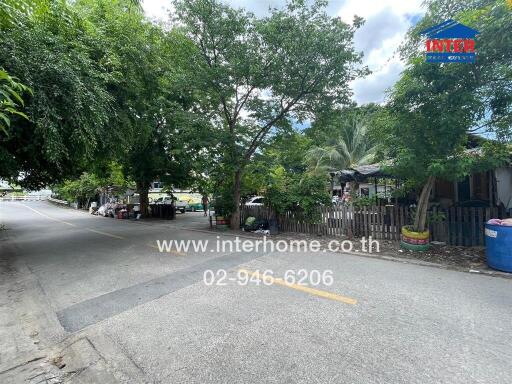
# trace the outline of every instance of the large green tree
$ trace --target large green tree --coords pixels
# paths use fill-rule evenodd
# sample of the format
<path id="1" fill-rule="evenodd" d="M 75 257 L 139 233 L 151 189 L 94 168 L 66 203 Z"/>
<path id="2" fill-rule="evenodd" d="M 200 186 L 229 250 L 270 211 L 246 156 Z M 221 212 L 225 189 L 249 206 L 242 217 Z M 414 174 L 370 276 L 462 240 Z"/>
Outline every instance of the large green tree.
<path id="1" fill-rule="evenodd" d="M 115 117 L 112 122 L 118 133 L 117 142 L 113 142 L 113 155 L 122 166 L 129 178 L 135 181 L 140 197 L 142 214 L 147 213 L 148 190 L 152 181 L 159 178 L 169 186 L 184 186 L 193 182 L 193 171 L 201 159 L 200 149 L 203 143 L 203 132 L 207 125 L 196 107 L 196 97 L 191 86 L 194 74 L 194 56 L 198 54 L 193 44 L 182 34 L 175 30 L 167 31 L 145 19 L 142 9 L 131 1 L 79 0 L 76 4 L 82 17 L 94 26 L 94 33 L 102 44 L 95 54 L 113 76 L 107 87 L 112 98 Z"/>
<path id="2" fill-rule="evenodd" d="M 9 136 L 0 138 L 0 178 L 19 179 L 24 187 L 35 188 L 78 177 L 85 170 L 101 176 L 112 160 L 118 161 L 128 178 L 135 181 L 141 196 L 142 213 L 147 209 L 147 194 L 150 183 L 157 178 L 175 186 L 189 184 L 194 174 L 193 170 L 205 155 L 198 150 L 204 146 L 202 133 L 208 122 L 197 108 L 197 96 L 192 87 L 197 49 L 182 33 L 165 29 L 146 20 L 139 2 L 132 0 L 78 0 L 73 2 L 37 0 L 3 0 L 2 4 L 9 4 L 0 14 L 0 66 L 33 90 L 33 97 L 26 97 L 24 110 L 31 120 L 24 119 L 22 115 L 10 116 Z M 22 100 L 10 91 L 8 102 L 21 104 Z M 2 101 L 12 115 L 16 110 Z"/>
<path id="3" fill-rule="evenodd" d="M 21 116 L 11 116 L 9 136 L 0 138 L 0 178 L 17 181 L 24 187 L 36 189 L 56 181 L 79 174 L 84 164 L 92 159 L 102 148 L 102 140 L 109 137 L 109 122 L 113 112 L 111 106 L 112 99 L 106 88 L 110 75 L 92 54 L 98 42 L 91 37 L 88 28 L 65 1 L 43 2 L 46 7 L 16 8 L 15 17 L 0 27 L 0 64 L 10 75 L 18 77 L 19 81 L 32 89 L 33 96 L 25 98 L 25 112 L 29 120 Z"/>
<path id="4" fill-rule="evenodd" d="M 205 110 L 213 112 L 217 135 L 222 148 L 222 159 L 225 176 L 231 179 L 232 227 L 238 227 L 241 180 L 248 163 L 272 129 L 281 127 L 288 117 L 301 121 L 326 104 L 347 104 L 350 96 L 349 82 L 362 73 L 355 67 L 360 61 L 360 55 L 353 50 L 353 35 L 360 23 L 358 19 L 353 26 L 345 24 L 338 18 L 329 17 L 325 11 L 326 1 L 316 1 L 309 7 L 305 1 L 295 0 L 289 1 L 283 9 L 271 9 L 269 16 L 259 19 L 249 12 L 232 8 L 217 0 L 177 0 L 175 4 L 179 25 L 184 25 L 187 34 L 200 52 L 200 69 L 197 79 L 207 88 L 209 97 L 205 98 Z"/>
<path id="5" fill-rule="evenodd" d="M 475 64 L 459 66 L 462 71 L 468 71 L 472 74 L 467 89 L 472 86 L 472 91 L 479 101 L 478 112 L 475 116 L 470 131 L 482 134 L 489 134 L 503 141 L 512 140 L 512 34 L 508 33 L 512 30 L 512 6 L 508 0 L 426 0 L 425 4 L 427 11 L 423 18 L 410 30 L 401 49 L 401 55 L 406 60 L 411 60 L 424 50 L 424 38 L 420 33 L 425 29 L 442 22 L 449 18 L 453 19 L 479 31 L 476 37 L 476 46 L 477 58 Z"/>
<path id="6" fill-rule="evenodd" d="M 390 170 L 420 191 L 413 229 L 420 231 L 425 230 L 429 196 L 436 178 L 458 179 L 477 169 L 485 169 L 499 164 L 506 155 L 506 149 L 497 142 L 489 142 L 483 145 L 480 151 L 467 152 L 468 133 L 492 134 L 504 141 L 510 136 L 511 106 L 510 92 L 512 84 L 510 75 L 512 59 L 509 46 L 499 51 L 495 40 L 498 35 L 508 40 L 505 31 L 510 29 L 510 12 L 503 1 L 455 1 L 434 0 L 425 2 L 428 8 L 424 19 L 410 31 L 402 52 L 408 62 L 405 71 L 390 93 L 390 101 L 386 109 L 375 122 L 383 129 L 376 132 L 385 150 L 386 156 L 394 160 Z M 481 31 L 477 41 L 477 64 L 427 63 L 422 53 L 420 31 L 449 17 Z"/>

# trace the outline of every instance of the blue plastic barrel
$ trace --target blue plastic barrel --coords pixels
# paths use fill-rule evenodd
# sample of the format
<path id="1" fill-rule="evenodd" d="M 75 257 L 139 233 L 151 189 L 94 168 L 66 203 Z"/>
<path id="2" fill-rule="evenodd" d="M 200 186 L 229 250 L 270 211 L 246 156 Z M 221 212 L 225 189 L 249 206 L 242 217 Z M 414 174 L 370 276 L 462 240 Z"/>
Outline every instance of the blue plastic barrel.
<path id="1" fill-rule="evenodd" d="M 488 264 L 491 268 L 512 273 L 512 226 L 505 226 L 486 224 L 485 229 L 486 255 Z"/>

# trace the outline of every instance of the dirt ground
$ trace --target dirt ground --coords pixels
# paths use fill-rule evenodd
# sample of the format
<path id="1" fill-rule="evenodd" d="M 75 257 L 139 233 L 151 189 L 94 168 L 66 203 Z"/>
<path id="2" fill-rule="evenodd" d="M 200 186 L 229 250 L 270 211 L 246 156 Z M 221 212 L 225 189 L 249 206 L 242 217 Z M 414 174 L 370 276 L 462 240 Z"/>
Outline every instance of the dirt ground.
<path id="1" fill-rule="evenodd" d="M 439 266 L 474 273 L 482 273 L 504 277 L 512 278 L 512 274 L 504 272 L 496 271 L 487 266 L 485 254 L 485 247 L 481 246 L 469 247 L 447 245 L 440 243 L 432 243 L 431 247 L 428 251 L 418 252 L 402 249 L 398 241 L 382 240 L 378 240 L 380 245 L 380 252 L 371 254 L 373 257 L 394 258 L 407 261 L 433 264 Z M 294 233 L 285 232 L 277 235 L 267 236 L 275 241 L 282 240 L 289 241 L 293 239 L 318 240 L 323 247 L 327 248 L 328 243 L 334 239 L 342 242 L 345 238 Z M 263 233 L 246 232 L 240 231 L 236 233 L 243 235 L 264 237 Z M 361 239 L 355 238 L 351 240 L 356 244 L 359 243 Z M 359 254 L 364 255 L 364 253 L 357 251 Z"/>

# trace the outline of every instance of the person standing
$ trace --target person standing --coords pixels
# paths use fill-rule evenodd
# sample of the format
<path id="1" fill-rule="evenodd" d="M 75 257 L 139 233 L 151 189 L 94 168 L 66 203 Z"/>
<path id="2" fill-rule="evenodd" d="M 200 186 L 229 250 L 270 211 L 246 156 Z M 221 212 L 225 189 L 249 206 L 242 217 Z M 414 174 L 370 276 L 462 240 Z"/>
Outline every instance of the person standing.
<path id="1" fill-rule="evenodd" d="M 209 200 L 206 194 L 203 194 L 202 199 L 202 204 L 204 212 L 204 216 L 207 216 L 207 213 Z"/>

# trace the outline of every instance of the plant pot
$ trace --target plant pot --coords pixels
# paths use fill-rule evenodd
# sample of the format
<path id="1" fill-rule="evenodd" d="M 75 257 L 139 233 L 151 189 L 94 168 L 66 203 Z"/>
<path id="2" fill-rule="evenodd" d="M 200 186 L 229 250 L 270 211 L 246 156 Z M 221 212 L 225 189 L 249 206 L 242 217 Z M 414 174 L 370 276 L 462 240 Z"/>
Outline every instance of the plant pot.
<path id="1" fill-rule="evenodd" d="M 416 251 L 424 251 L 428 250 L 430 246 L 429 241 L 429 230 L 421 232 L 413 231 L 409 226 L 405 226 L 401 228 L 402 235 L 402 239 L 400 243 L 401 247 L 405 249 Z"/>
<path id="2" fill-rule="evenodd" d="M 428 240 L 429 238 L 429 231 L 418 232 L 414 231 L 409 227 L 411 226 L 403 226 L 401 230 L 403 236 L 414 239 L 421 240 Z"/>
<path id="3" fill-rule="evenodd" d="M 405 242 L 410 244 L 421 245 L 429 244 L 429 239 L 421 239 L 411 238 L 404 235 L 402 235 L 402 240 Z"/>
<path id="4" fill-rule="evenodd" d="M 427 251 L 430 247 L 430 245 L 428 244 L 413 244 L 407 243 L 402 240 L 400 243 L 400 245 L 402 248 L 414 251 Z"/>
<path id="5" fill-rule="evenodd" d="M 230 224 L 230 220 L 229 217 L 221 216 L 215 216 L 215 224 L 217 229 L 225 230 L 229 229 Z"/>

